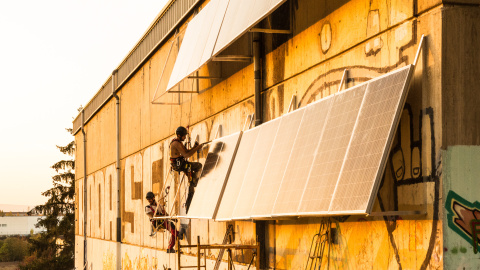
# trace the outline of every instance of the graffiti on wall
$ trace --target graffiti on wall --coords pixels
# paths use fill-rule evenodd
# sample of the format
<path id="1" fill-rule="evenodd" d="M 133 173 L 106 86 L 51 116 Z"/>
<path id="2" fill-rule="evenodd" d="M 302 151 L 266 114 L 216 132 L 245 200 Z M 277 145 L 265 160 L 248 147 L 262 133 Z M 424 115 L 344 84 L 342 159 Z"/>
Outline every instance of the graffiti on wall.
<path id="1" fill-rule="evenodd" d="M 451 190 L 450 190 L 448 194 L 446 199 L 445 206 L 447 213 L 448 227 L 451 229 L 468 242 L 469 244 L 473 244 L 473 229 L 471 225 L 471 220 L 480 220 L 480 202 L 476 201 L 472 203 L 467 200 L 463 198 L 458 194 Z M 477 234 L 478 242 L 478 247 L 480 250 L 480 239 Z"/>
<path id="2" fill-rule="evenodd" d="M 428 246 L 420 269 L 425 269 L 432 263 L 441 263 L 441 251 L 438 247 L 439 223 L 439 205 L 441 164 L 436 163 L 436 147 L 434 131 L 434 113 L 432 108 L 421 109 L 416 120 L 411 105 L 407 103 L 404 108 L 387 164 L 384 176 L 377 197 L 380 209 L 384 211 L 396 211 L 410 209 L 416 206 L 419 211 L 426 211 L 432 215 L 431 229 L 429 235 L 425 236 L 428 240 Z M 398 217 L 384 217 L 385 224 L 388 232 L 391 246 L 394 250 L 397 263 L 402 267 L 402 261 L 400 257 L 399 246 L 394 232 L 402 220 Z M 433 196 L 432 204 L 427 203 L 427 196 Z M 421 229 L 422 233 L 429 233 Z M 415 234 L 421 233 L 419 229 Z M 419 126 L 414 125 L 417 121 Z"/>

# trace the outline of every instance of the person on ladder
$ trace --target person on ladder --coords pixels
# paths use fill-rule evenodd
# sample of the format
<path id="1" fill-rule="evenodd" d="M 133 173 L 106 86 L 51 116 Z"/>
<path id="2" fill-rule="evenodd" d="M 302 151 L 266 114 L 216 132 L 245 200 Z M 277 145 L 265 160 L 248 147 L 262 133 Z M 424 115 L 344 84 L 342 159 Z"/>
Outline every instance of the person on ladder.
<path id="1" fill-rule="evenodd" d="M 167 253 L 175 253 L 174 246 L 176 242 L 176 237 L 178 237 L 179 233 L 176 229 L 175 225 L 173 221 L 169 219 L 153 219 L 153 217 L 168 216 L 163 206 L 161 203 L 157 204 L 154 193 L 150 191 L 146 193 L 146 198 L 149 204 L 145 208 L 146 213 L 149 217 L 152 224 L 154 230 L 158 231 L 164 229 L 168 230 L 170 232 L 171 236 L 168 246 Z M 179 238 L 182 239 L 182 237 Z"/>
<path id="2" fill-rule="evenodd" d="M 170 146 L 170 158 L 171 166 L 174 171 L 180 172 L 184 172 L 187 176 L 189 183 L 188 193 L 186 201 L 186 211 L 188 214 L 188 210 L 193 197 L 194 191 L 199 179 L 199 175 L 198 175 L 202 168 L 202 164 L 198 162 L 190 162 L 186 160 L 203 147 L 203 144 L 199 144 L 196 140 L 194 147 L 188 150 L 182 143 L 186 138 L 188 134 L 187 128 L 181 126 L 176 129 L 176 138 L 171 141 Z"/>

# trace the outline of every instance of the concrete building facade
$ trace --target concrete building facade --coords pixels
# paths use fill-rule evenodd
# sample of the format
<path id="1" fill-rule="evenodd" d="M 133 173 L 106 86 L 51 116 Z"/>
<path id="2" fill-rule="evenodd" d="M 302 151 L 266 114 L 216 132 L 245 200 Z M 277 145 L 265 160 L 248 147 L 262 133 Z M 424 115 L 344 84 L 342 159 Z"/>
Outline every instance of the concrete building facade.
<path id="1" fill-rule="evenodd" d="M 321 260 L 321 269 L 480 269 L 479 255 L 475 254 L 473 241 L 476 237 L 470 221 L 480 219 L 480 205 L 478 169 L 480 164 L 480 89 L 476 79 L 480 77 L 480 0 L 406 0 L 364 1 L 288 0 L 259 23 L 258 27 L 269 29 L 290 29 L 290 34 L 260 34 L 261 84 L 261 122 L 267 122 L 287 113 L 293 97 L 294 107 L 301 107 L 337 93 L 344 71 L 349 70 L 345 86 L 351 87 L 413 63 L 422 35 L 426 37 L 388 157 L 383 179 L 374 203 L 372 215 L 327 216 L 224 222 L 199 219 L 183 220 L 188 226 L 188 237 L 180 243 L 196 244 L 197 236 L 206 244 L 222 243 L 228 226 L 233 224 L 235 244 L 260 244 L 260 269 L 306 269 L 314 234 L 324 233 L 321 224 L 327 224 L 330 232 Z M 136 46 L 74 122 L 76 153 L 76 237 L 75 265 L 77 269 L 178 269 L 177 256 L 166 253 L 169 232 L 150 235 L 150 222 L 144 213 L 145 195 L 149 190 L 159 195 L 167 184 L 185 200 L 185 187 L 176 173 L 169 181 L 169 146 L 177 126 L 189 126 L 190 133 L 198 136 L 201 142 L 214 139 L 220 125 L 223 136 L 241 131 L 249 115 L 255 113 L 255 80 L 254 63 L 216 62 L 203 66 L 199 73 L 221 78 L 206 80 L 185 79 L 178 89 L 199 91 L 180 95 L 166 94 L 161 98 L 180 99 L 180 105 L 155 104 L 167 83 L 188 23 L 209 1 L 171 0 Z M 246 34 L 228 48 L 227 53 L 250 54 L 253 35 Z M 247 269 L 254 255 L 250 250 L 234 250 L 232 254 L 236 269 Z M 181 265 L 197 263 L 197 249 L 185 248 L 181 257 Z M 183 203 L 171 191 L 167 198 L 169 209 L 178 214 Z M 206 250 L 207 269 L 213 269 L 219 250 Z M 207 154 L 205 149 L 192 159 L 204 162 Z M 227 268 L 226 255 L 220 269 Z"/>

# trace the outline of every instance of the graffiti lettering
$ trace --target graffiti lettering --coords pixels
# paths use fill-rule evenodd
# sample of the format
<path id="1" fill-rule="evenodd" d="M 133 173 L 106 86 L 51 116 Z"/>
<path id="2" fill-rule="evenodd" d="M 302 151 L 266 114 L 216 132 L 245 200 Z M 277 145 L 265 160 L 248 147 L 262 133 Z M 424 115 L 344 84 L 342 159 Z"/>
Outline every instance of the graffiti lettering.
<path id="1" fill-rule="evenodd" d="M 448 224 L 449 228 L 454 231 L 463 238 L 469 243 L 473 243 L 473 236 L 471 222 L 473 220 L 480 220 L 480 202 L 476 201 L 472 203 L 466 200 L 456 193 L 450 189 L 445 203 L 445 207 L 448 213 L 447 216 Z M 480 248 L 480 244 L 478 244 L 478 248 Z"/>

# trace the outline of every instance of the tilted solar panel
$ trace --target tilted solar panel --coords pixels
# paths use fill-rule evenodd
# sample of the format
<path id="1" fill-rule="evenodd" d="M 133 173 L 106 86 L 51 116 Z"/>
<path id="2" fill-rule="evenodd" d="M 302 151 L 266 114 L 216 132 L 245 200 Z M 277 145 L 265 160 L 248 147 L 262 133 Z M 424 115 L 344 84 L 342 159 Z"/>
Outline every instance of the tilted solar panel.
<path id="1" fill-rule="evenodd" d="M 215 44 L 217 41 L 218 36 L 225 14 L 229 1 L 223 0 L 212 0 L 208 5 L 211 3 L 216 2 L 216 6 L 214 14 L 208 16 L 213 16 L 211 28 L 206 42 L 203 54 L 197 68 L 199 68 L 207 62 L 212 56 Z"/>
<path id="2" fill-rule="evenodd" d="M 199 37 L 203 32 L 201 28 L 202 26 L 202 21 L 198 20 L 203 16 L 197 16 L 192 19 L 188 25 L 176 60 L 167 86 L 167 91 L 176 85 L 187 76 L 188 76 L 187 71 L 191 60 L 194 54 L 199 52 L 196 43 Z"/>
<path id="3" fill-rule="evenodd" d="M 305 111 L 304 108 L 297 110 L 282 117 L 273 145 L 273 147 L 269 155 L 268 160 L 256 197 L 252 210 L 252 217 L 270 217 L 280 186 L 295 140 L 299 131 L 299 127 Z"/>
<path id="4" fill-rule="evenodd" d="M 314 159 L 317 148 L 322 137 L 326 118 L 333 102 L 333 95 L 318 102 L 311 104 L 304 108 L 305 112 L 300 125 L 298 134 L 293 147 L 290 159 L 286 168 L 280 188 L 272 214 L 281 216 L 292 215 L 296 215 L 300 201 L 302 195 L 309 175 L 310 169 Z"/>
<path id="5" fill-rule="evenodd" d="M 220 29 L 217 42 L 214 49 L 213 56 L 216 56 L 223 50 L 239 38 L 247 31 L 276 9 L 279 6 L 287 0 L 265 0 L 261 1 L 255 0 L 230 0 L 226 11 L 224 20 Z"/>
<path id="6" fill-rule="evenodd" d="M 369 82 L 365 97 L 347 154 L 329 210 L 333 213 L 369 213 L 383 173 L 385 161 L 389 151 L 393 135 L 404 104 L 406 93 L 405 89 L 412 67 L 408 66 Z"/>
<path id="7" fill-rule="evenodd" d="M 233 219 L 249 219 L 251 216 L 252 207 L 254 202 L 267 161 L 270 151 L 271 151 L 280 122 L 281 118 L 278 118 L 263 124 L 259 128 L 259 132 L 249 163 L 247 172 L 246 172 L 234 210 L 233 215 Z"/>
<path id="8" fill-rule="evenodd" d="M 230 171 L 233 159 L 238 146 L 239 139 L 241 138 L 241 132 L 240 132 L 212 141 L 202 172 L 200 179 L 198 183 L 188 212 L 186 217 L 193 218 L 200 218 L 213 219 L 214 215 L 217 210 L 218 204 L 224 189 L 226 180 Z"/>
<path id="9" fill-rule="evenodd" d="M 223 194 L 217 214 L 215 218 L 217 220 L 232 220 L 234 208 L 235 207 L 245 175 L 248 169 L 249 162 L 252 156 L 255 144 L 260 128 L 258 127 L 243 132 L 242 136 L 230 174 L 226 184 L 225 190 Z"/>
<path id="10" fill-rule="evenodd" d="M 186 64 L 185 77 L 197 70 L 200 66 L 200 62 L 205 50 L 206 45 L 209 39 L 212 38 L 210 35 L 218 5 L 220 3 L 219 0 L 212 0 L 197 14 L 192 22 L 200 24 L 199 30 L 203 32 L 197 34 L 197 39 L 195 43 L 194 52 L 191 56 L 187 65 Z M 215 34 L 218 34 L 218 29 L 217 29 Z"/>
<path id="11" fill-rule="evenodd" d="M 329 208 L 332 195 L 334 191 L 347 149 L 362 102 L 367 85 L 363 84 L 337 94 L 334 98 L 332 107 L 327 117 L 324 131 L 312 165 L 310 175 L 303 194 L 298 211 L 300 215 L 319 215 L 327 213 Z"/>

